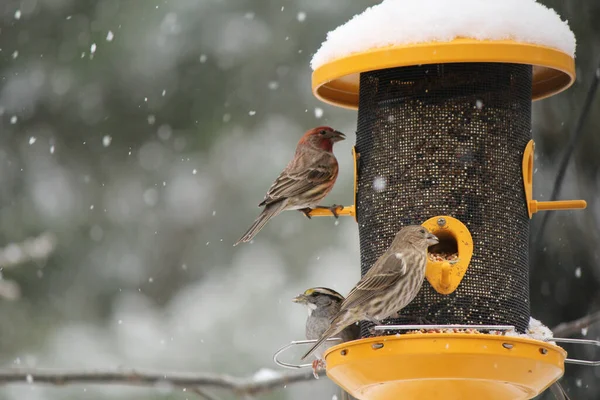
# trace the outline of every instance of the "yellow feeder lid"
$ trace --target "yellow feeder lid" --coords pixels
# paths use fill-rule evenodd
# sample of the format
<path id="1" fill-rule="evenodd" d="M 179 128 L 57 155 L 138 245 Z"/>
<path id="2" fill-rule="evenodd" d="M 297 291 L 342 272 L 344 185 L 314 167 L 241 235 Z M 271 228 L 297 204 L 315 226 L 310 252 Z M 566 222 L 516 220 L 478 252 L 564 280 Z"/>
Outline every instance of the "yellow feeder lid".
<path id="1" fill-rule="evenodd" d="M 552 96 L 570 87 L 575 82 L 575 65 L 573 57 L 559 50 L 544 46 L 507 40 L 480 40 L 461 38 L 446 42 L 434 42 L 376 48 L 367 51 L 355 53 L 324 64 L 315 69 L 312 75 L 312 89 L 315 96 L 327 103 L 355 110 L 358 106 L 360 73 L 365 72 L 397 67 L 431 64 L 454 63 L 484 63 L 488 62 L 526 64 L 531 65 L 533 69 L 532 99 L 537 100 Z"/>
<path id="2" fill-rule="evenodd" d="M 503 400 L 531 399 L 539 394 L 563 375 L 566 352 L 556 345 L 527 338 L 485 334 L 453 333 L 428 333 L 375 337 L 344 343 L 330 348 L 325 355 L 328 377 L 355 397 L 362 399 L 376 400 L 403 399 L 453 400 L 476 399 Z"/>

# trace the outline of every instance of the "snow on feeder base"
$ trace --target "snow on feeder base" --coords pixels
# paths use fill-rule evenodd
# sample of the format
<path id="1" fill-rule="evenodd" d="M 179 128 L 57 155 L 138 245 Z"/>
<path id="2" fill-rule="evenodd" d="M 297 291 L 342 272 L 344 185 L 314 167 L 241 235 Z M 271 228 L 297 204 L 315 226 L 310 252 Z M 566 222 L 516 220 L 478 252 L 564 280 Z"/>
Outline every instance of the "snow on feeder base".
<path id="1" fill-rule="evenodd" d="M 355 216 L 359 227 L 363 275 L 388 246 L 401 226 L 411 224 L 435 225 L 436 221 L 452 220 L 447 237 L 455 241 L 462 236 L 468 244 L 468 259 L 459 260 L 456 267 L 429 259 L 427 280 L 417 298 L 395 318 L 383 324 L 423 324 L 511 325 L 523 334 L 530 320 L 528 261 L 530 207 L 537 205 L 524 190 L 531 181 L 523 167 L 525 150 L 531 140 L 531 102 L 563 91 L 575 81 L 575 37 L 557 14 L 532 0 L 508 0 L 501 2 L 474 0 L 423 0 L 416 2 L 385 0 L 331 32 L 313 59 L 312 93 L 325 102 L 349 108 L 358 108 L 356 192 Z M 459 334 L 409 335 L 368 338 L 371 323 L 362 322 L 362 339 L 332 348 L 326 355 L 328 377 L 360 399 L 407 398 L 533 398 L 563 374 L 565 353 L 560 347 L 529 339 L 513 339 Z M 585 207 L 585 201 L 558 205 L 562 209 Z M 545 204 L 545 209 L 553 209 L 553 204 Z"/>

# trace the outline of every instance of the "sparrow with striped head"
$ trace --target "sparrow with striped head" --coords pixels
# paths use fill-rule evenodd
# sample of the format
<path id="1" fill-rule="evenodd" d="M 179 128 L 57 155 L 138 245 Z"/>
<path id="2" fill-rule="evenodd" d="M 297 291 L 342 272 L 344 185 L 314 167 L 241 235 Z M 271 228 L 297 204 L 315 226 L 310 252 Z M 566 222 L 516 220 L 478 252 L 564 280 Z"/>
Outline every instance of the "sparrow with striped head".
<path id="1" fill-rule="evenodd" d="M 304 359 L 319 348 L 327 338 L 333 337 L 347 327 L 363 320 L 368 320 L 378 325 L 384 319 L 396 314 L 410 303 L 415 298 L 422 286 L 424 279 L 427 260 L 427 251 L 428 247 L 438 243 L 438 238 L 423 227 L 418 225 L 411 225 L 404 227 L 397 233 L 390 246 L 377 260 L 351 291 L 341 305 L 340 310 L 331 321 L 330 326 L 321 336 L 314 346 L 301 358 Z"/>
<path id="2" fill-rule="evenodd" d="M 336 316 L 344 299 L 342 295 L 332 289 L 321 287 L 307 289 L 307 290 L 293 299 L 294 302 L 305 305 L 308 311 L 308 316 L 305 327 L 305 334 L 307 339 L 312 340 L 318 339 L 329 329 L 332 318 Z M 318 368 L 323 368 L 325 365 L 323 358 L 325 351 L 331 347 L 340 343 L 358 339 L 360 336 L 360 328 L 358 324 L 351 324 L 336 335 L 342 340 L 331 341 L 327 341 L 319 346 L 314 352 L 315 359 L 312 364 L 313 373 L 318 379 Z M 341 400 L 350 399 L 349 395 L 343 390 Z"/>
<path id="3" fill-rule="evenodd" d="M 330 209 L 335 216 L 336 206 L 327 207 L 319 206 L 319 202 L 331 191 L 338 175 L 338 165 L 337 160 L 333 153 L 333 144 L 346 138 L 344 134 L 326 126 L 321 126 L 307 131 L 299 141 L 296 148 L 295 155 L 269 189 L 264 199 L 258 206 L 265 207 L 261 213 L 248 230 L 234 245 L 252 240 L 255 235 L 264 227 L 269 220 L 285 210 L 300 210 L 310 219 L 309 212 L 315 208 L 323 208 Z"/>

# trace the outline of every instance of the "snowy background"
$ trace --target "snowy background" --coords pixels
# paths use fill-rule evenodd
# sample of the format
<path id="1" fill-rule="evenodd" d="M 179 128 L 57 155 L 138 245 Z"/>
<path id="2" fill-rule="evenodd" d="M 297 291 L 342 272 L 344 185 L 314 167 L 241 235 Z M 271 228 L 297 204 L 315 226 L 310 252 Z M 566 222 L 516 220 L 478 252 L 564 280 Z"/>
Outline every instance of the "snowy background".
<path id="1" fill-rule="evenodd" d="M 277 369 L 270 359 L 277 348 L 293 339 L 302 339 L 306 312 L 290 299 L 310 286 L 327 285 L 345 294 L 359 277 L 358 231 L 353 218 L 315 218 L 310 222 L 298 213 L 286 213 L 269 223 L 252 245 L 231 246 L 253 221 L 266 189 L 290 158 L 299 135 L 307 128 L 326 123 L 348 134 L 348 140 L 335 145 L 342 172 L 327 203 L 352 204 L 352 161 L 356 113 L 323 104 L 311 95 L 309 61 L 329 31 L 375 3 L 371 0 L 235 0 L 104 0 L 3 0 L 0 4 L 0 246 L 8 246 L 0 256 L 3 268 L 0 289 L 0 358 L 1 367 L 121 368 L 132 367 L 170 371 L 205 371 L 250 376 L 263 367 Z M 600 99 L 597 95 L 569 170 L 561 198 L 586 198 L 590 205 L 585 211 L 554 214 L 542 242 L 532 242 L 531 298 L 533 315 L 550 327 L 600 308 L 600 271 L 598 247 L 600 240 Z M 536 198 L 548 198 L 559 160 L 578 116 L 600 56 L 600 7 L 595 0 L 543 1 L 568 20 L 577 37 L 577 82 L 569 91 L 534 105 L 534 137 L 536 141 Z M 84 385 L 55 388 L 25 384 L 0 387 L 0 399 L 194 399 L 179 390 Z M 600 390 L 600 369 L 568 366 L 564 382 L 575 400 L 596 399 Z M 293 385 L 265 397 L 272 399 L 330 398 L 337 391 L 323 378 L 319 382 Z M 48 250 L 49 256 L 14 265 L 24 254 L 12 244 L 47 233 L 32 250 Z M 567 348 L 573 357 L 600 358 L 572 346 Z M 600 324 L 584 332 L 590 339 L 600 337 Z M 539 225 L 542 213 L 535 216 L 532 231 Z"/>

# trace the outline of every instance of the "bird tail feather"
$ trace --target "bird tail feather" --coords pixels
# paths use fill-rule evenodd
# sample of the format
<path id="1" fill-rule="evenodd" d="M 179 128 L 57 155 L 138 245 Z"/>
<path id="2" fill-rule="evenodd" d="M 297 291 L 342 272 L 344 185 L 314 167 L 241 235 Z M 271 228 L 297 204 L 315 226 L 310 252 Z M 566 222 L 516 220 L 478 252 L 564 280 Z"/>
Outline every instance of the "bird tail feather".
<path id="1" fill-rule="evenodd" d="M 234 245 L 235 246 L 243 242 L 248 242 L 253 239 L 256 234 L 266 225 L 269 220 L 279 214 L 284 208 L 286 202 L 280 202 L 268 205 L 267 205 L 248 230 Z"/>
<path id="2" fill-rule="evenodd" d="M 326 340 L 332 336 L 339 332 L 338 325 L 337 325 L 334 320 L 331 325 L 324 333 L 319 339 L 301 358 L 301 361 L 305 359 L 311 354 Z"/>
<path id="3" fill-rule="evenodd" d="M 555 383 L 551 385 L 550 389 L 552 393 L 557 400 L 571 400 L 562 386 L 559 382 L 555 382 Z"/>

